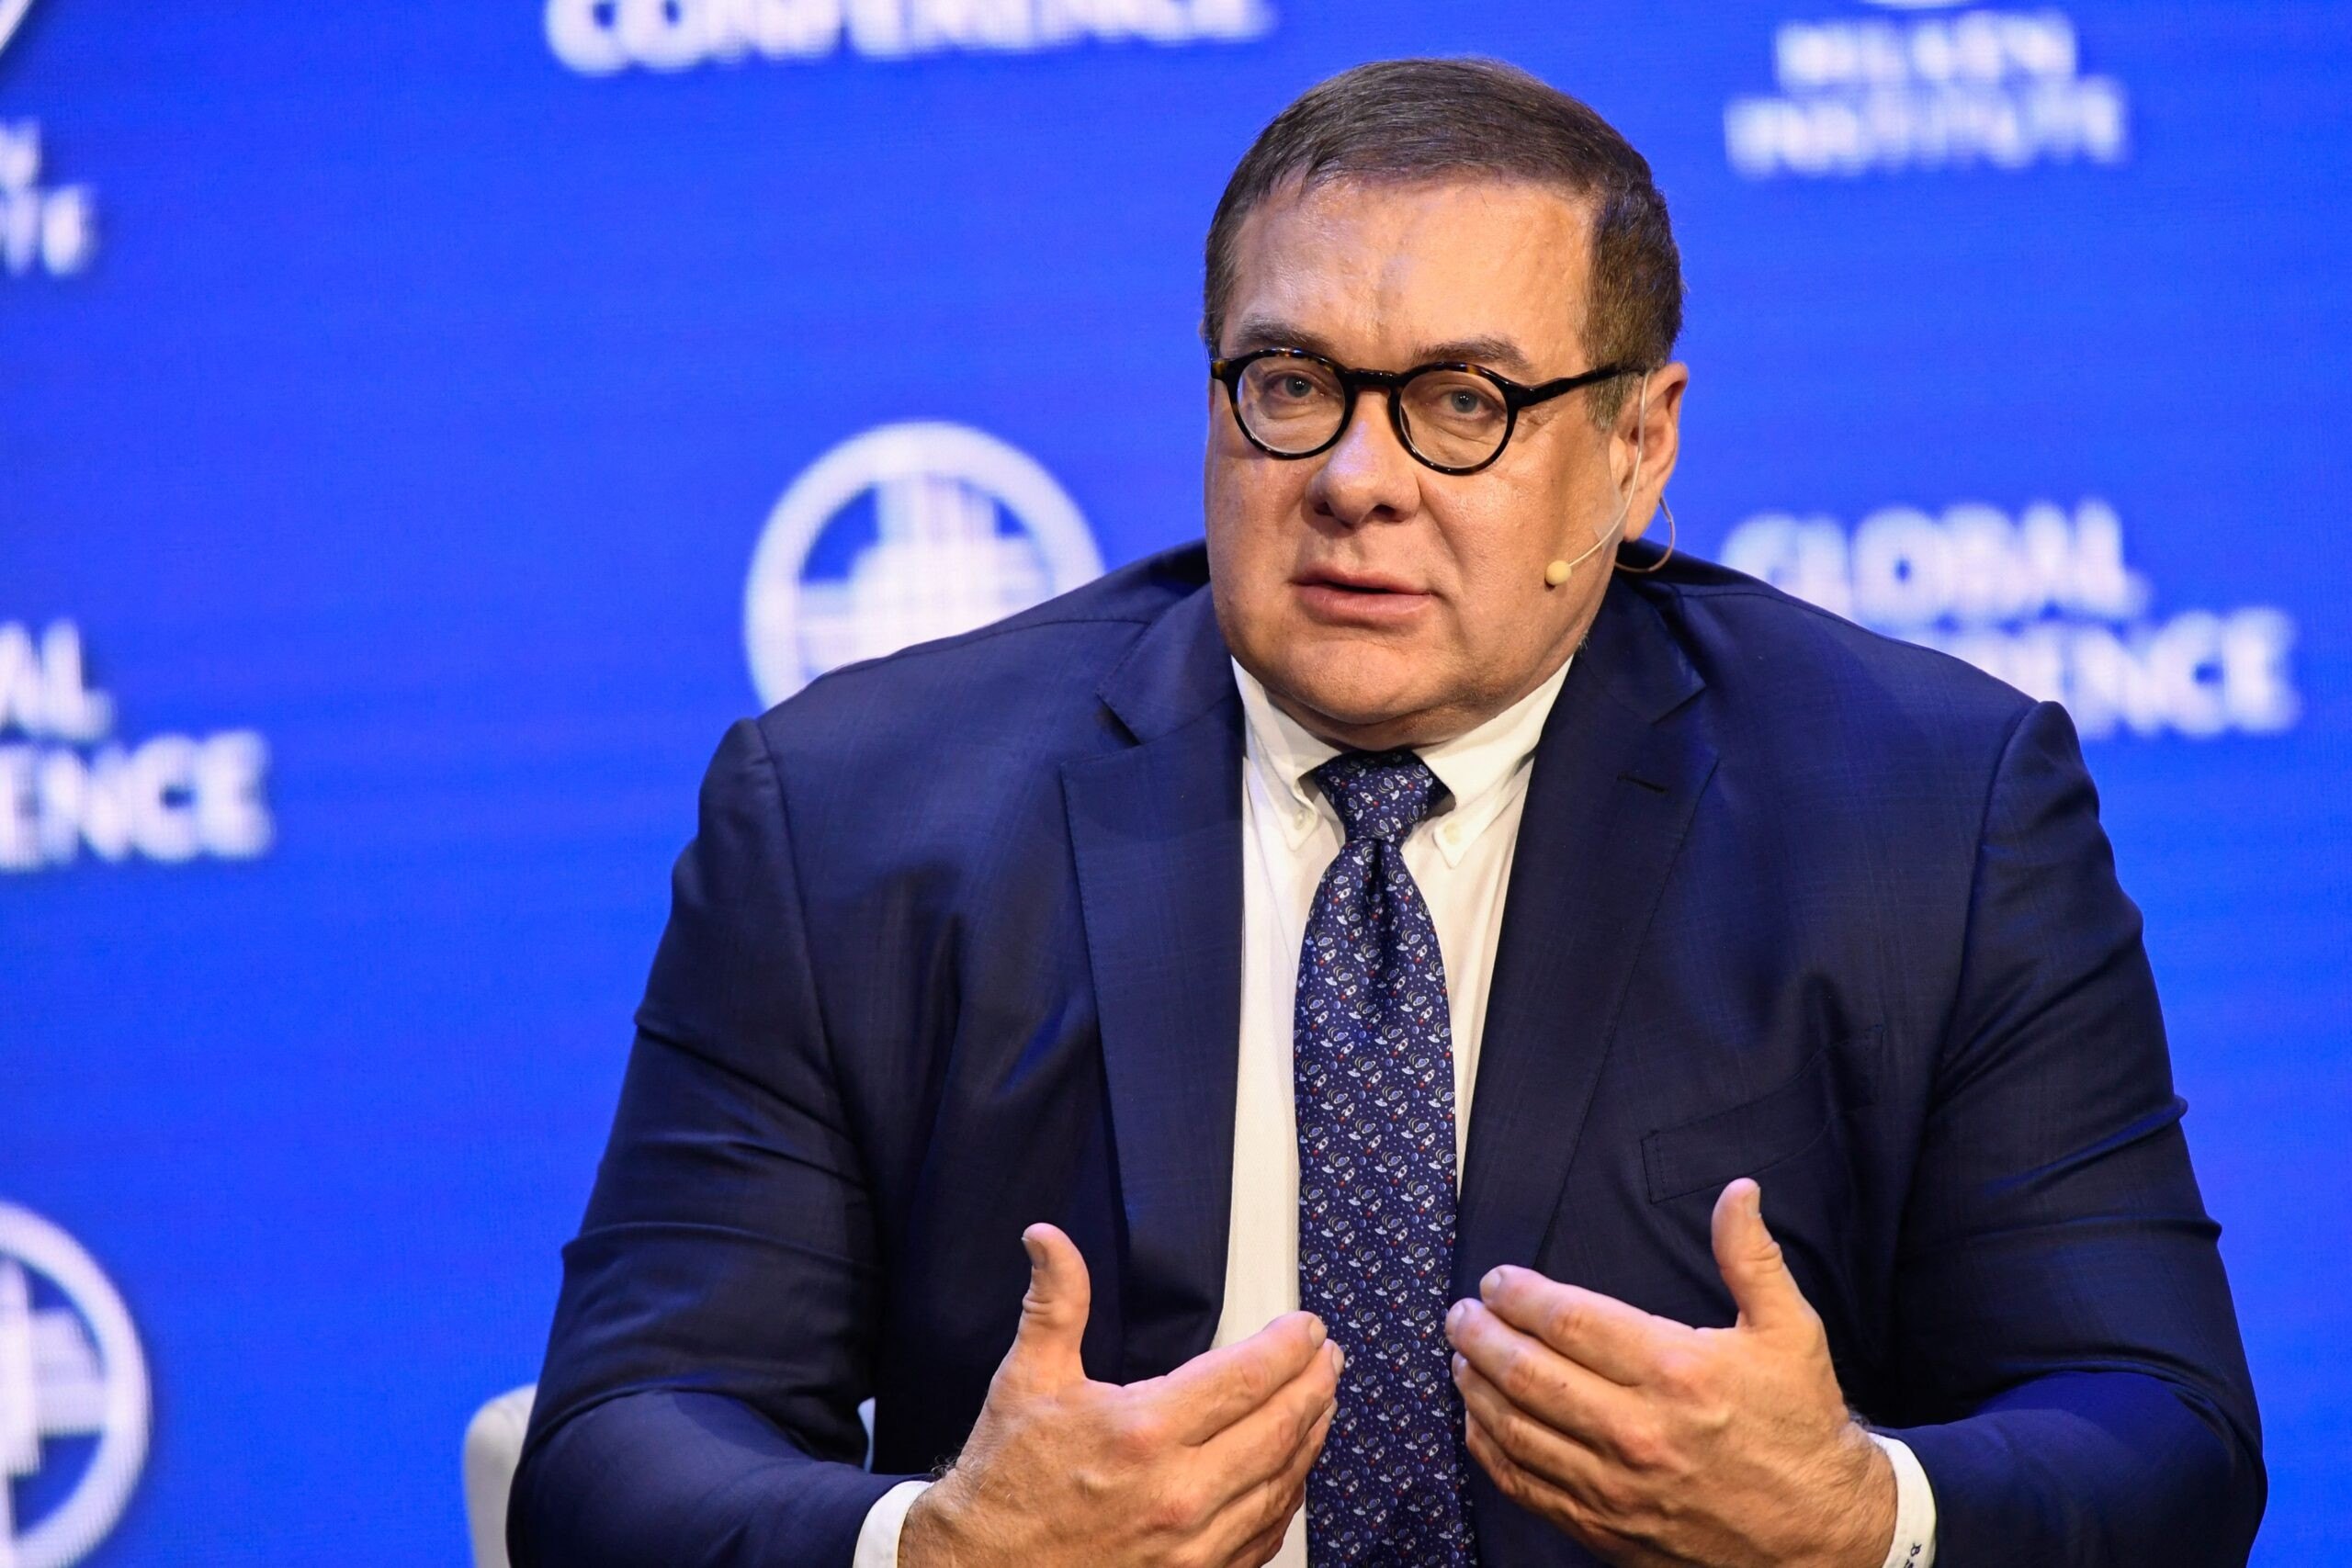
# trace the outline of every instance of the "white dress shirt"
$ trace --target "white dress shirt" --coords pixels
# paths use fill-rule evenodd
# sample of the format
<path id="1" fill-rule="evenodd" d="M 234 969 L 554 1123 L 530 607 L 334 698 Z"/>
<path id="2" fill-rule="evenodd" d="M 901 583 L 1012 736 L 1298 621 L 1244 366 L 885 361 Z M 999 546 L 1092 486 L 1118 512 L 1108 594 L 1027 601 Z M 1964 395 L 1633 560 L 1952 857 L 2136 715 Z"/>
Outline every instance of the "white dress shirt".
<path id="1" fill-rule="evenodd" d="M 1291 1043 L 1297 965 L 1314 894 L 1345 839 L 1340 818 L 1308 775 L 1338 752 L 1279 710 L 1255 678 L 1233 666 L 1247 719 L 1243 793 L 1243 962 L 1228 1243 L 1222 1308 L 1213 1344 L 1221 1347 L 1246 1338 L 1299 1304 L 1297 1250 L 1298 1168 Z M 1567 672 L 1566 664 L 1525 698 L 1460 737 L 1419 752 L 1446 793 L 1440 808 L 1410 832 L 1402 852 L 1433 921 L 1447 984 L 1455 1076 L 1456 1172 L 1467 1140 L 1483 1026 L 1521 817 L 1536 744 Z M 1935 1504 L 1924 1472 L 1905 1444 L 1880 1436 L 1896 1473 L 1899 1519 L 1883 1568 L 1932 1568 Z M 886 1494 L 868 1514 L 859 1539 L 854 1568 L 896 1568 L 898 1541 L 907 1509 L 926 1483 L 910 1481 Z M 1293 1519 L 1274 1568 L 1307 1568 L 1304 1510 Z"/>

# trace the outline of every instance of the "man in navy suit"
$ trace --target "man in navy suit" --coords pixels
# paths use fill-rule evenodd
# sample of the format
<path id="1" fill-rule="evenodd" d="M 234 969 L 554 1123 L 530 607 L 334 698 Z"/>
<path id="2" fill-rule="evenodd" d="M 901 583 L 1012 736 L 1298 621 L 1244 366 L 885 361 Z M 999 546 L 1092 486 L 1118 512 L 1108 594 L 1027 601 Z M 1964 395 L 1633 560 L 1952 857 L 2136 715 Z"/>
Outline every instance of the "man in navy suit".
<path id="1" fill-rule="evenodd" d="M 1677 459 L 1680 279 L 1666 213 L 1641 157 L 1587 107 L 1507 67 L 1403 61 L 1348 72 L 1286 109 L 1238 168 L 1209 235 L 1206 537 L 987 629 L 834 673 L 725 739 L 707 780 L 604 1165 L 567 1275 L 511 1518 L 516 1560 L 548 1564 L 2215 1564 L 2245 1562 L 2265 1494 L 2256 1411 L 2214 1237 L 2189 1168 L 2153 982 L 2066 716 L 1939 655 L 1883 638 L 1644 538 Z M 1080 357 L 1040 381 L 1077 414 L 1105 390 Z"/>

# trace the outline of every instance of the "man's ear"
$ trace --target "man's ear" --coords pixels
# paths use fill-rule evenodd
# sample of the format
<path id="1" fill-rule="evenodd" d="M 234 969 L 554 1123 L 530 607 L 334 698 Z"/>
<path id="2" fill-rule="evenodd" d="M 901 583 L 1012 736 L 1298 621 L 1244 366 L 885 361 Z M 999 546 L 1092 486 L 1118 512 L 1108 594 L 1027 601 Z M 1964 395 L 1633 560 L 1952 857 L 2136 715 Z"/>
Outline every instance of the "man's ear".
<path id="1" fill-rule="evenodd" d="M 1679 427 L 1680 405 L 1690 379 L 1688 365 L 1677 360 L 1648 374 L 1645 391 L 1640 384 L 1628 390 L 1611 436 L 1611 464 L 1621 491 L 1631 482 L 1634 487 L 1627 509 L 1623 535 L 1626 539 L 1639 538 L 1652 519 L 1679 459 Z M 1633 476 L 1638 457 L 1638 480 Z"/>

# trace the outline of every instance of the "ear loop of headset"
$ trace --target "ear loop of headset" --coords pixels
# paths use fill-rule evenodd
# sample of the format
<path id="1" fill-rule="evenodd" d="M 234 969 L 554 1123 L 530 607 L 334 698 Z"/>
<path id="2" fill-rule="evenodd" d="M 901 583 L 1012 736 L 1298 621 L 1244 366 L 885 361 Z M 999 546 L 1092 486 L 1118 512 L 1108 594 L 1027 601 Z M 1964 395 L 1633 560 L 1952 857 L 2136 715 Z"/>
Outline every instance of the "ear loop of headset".
<path id="1" fill-rule="evenodd" d="M 1575 567 L 1617 537 L 1630 510 L 1631 502 L 1637 491 L 1645 448 L 1647 385 L 1652 372 L 1645 372 L 1642 378 L 1637 429 L 1636 458 L 1618 512 L 1612 519 L 1597 532 L 1595 543 L 1572 558 L 1552 560 L 1545 570 L 1544 578 L 1547 586 L 1559 587 L 1566 582 Z"/>

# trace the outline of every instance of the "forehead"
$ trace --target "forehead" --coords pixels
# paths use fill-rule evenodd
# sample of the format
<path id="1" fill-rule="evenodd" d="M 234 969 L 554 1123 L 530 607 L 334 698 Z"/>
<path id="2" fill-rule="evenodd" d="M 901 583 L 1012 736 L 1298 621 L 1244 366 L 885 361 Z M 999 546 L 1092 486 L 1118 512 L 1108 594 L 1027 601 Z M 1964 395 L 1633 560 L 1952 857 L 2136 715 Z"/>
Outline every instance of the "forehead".
<path id="1" fill-rule="evenodd" d="M 1527 372 L 1558 376 L 1579 368 L 1590 231 L 1589 205 L 1553 189 L 1526 183 L 1471 178 L 1408 184 L 1342 181 L 1278 190 L 1250 212 L 1237 232 L 1222 350 L 1236 353 L 1287 332 L 1319 340 L 1306 344 L 1369 367 L 1402 367 L 1434 347 L 1490 340 L 1518 346 Z"/>

